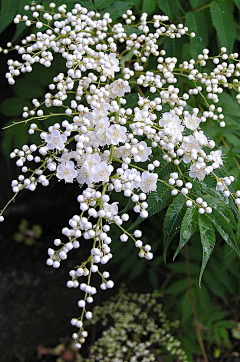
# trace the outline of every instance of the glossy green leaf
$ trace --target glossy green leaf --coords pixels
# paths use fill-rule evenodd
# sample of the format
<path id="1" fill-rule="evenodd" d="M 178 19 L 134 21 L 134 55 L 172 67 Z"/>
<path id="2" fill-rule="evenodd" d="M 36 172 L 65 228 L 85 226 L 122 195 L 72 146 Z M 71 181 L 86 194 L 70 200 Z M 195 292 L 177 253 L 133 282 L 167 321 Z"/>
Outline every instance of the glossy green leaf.
<path id="1" fill-rule="evenodd" d="M 183 39 L 181 38 L 177 39 L 175 38 L 173 39 L 169 37 L 165 37 L 163 45 L 164 49 L 166 52 L 168 56 L 172 56 L 177 57 L 177 58 L 180 63 L 183 59 L 182 52 Z"/>
<path id="2" fill-rule="evenodd" d="M 219 233 L 222 237 L 228 244 L 237 254 L 240 257 L 240 253 L 239 246 L 236 240 L 231 227 L 230 225 L 222 215 L 218 211 L 213 209 L 212 213 L 206 216 L 212 221 L 212 222 Z"/>
<path id="3" fill-rule="evenodd" d="M 208 43 L 208 29 L 206 20 L 205 16 L 203 12 L 187 12 L 185 15 L 186 21 L 185 23 L 189 30 L 189 32 L 194 32 L 196 36 L 195 37 L 190 39 L 190 44 L 191 54 L 193 58 L 197 59 L 197 57 L 207 45 Z"/>
<path id="4" fill-rule="evenodd" d="M 134 5 L 130 0 L 130 2 L 120 1 L 116 1 L 110 6 L 104 9 L 104 13 L 106 12 L 110 13 L 112 19 L 114 20 L 121 16 L 124 13 Z"/>
<path id="5" fill-rule="evenodd" d="M 101 10 L 108 6 L 109 6 L 115 1 L 113 0 L 94 0 L 94 4 L 98 10 Z"/>
<path id="6" fill-rule="evenodd" d="M 125 96 L 126 102 L 127 103 L 123 106 L 126 108 L 133 108 L 138 106 L 138 102 L 139 98 L 137 94 L 135 93 L 130 93 L 132 94 L 128 94 Z"/>
<path id="7" fill-rule="evenodd" d="M 12 21 L 16 14 L 18 9 L 18 5 L 19 1 L 17 0 L 2 0 L 1 3 L 0 22 L 0 33 L 3 32 Z"/>
<path id="8" fill-rule="evenodd" d="M 18 79 L 16 83 L 14 84 L 12 88 L 14 92 L 17 96 L 22 97 L 27 99 L 32 98 L 30 99 L 37 98 L 43 96 L 44 96 L 44 88 L 35 82 L 30 80 L 26 81 L 26 79 L 22 78 L 24 79 Z"/>
<path id="9" fill-rule="evenodd" d="M 159 8 L 159 9 L 163 11 L 163 14 L 168 16 L 170 20 L 172 20 L 177 16 L 179 9 L 179 4 L 178 0 L 157 0 L 157 4 Z"/>
<path id="10" fill-rule="evenodd" d="M 181 226 L 180 236 L 180 240 L 178 248 L 175 253 L 173 259 L 175 259 L 177 255 L 189 240 L 191 237 L 195 232 L 197 228 L 198 222 L 198 209 L 195 207 L 191 207 L 187 209 L 183 219 Z"/>
<path id="11" fill-rule="evenodd" d="M 200 216 L 199 217 L 199 226 L 202 249 L 203 253 L 201 270 L 199 278 L 199 286 L 201 283 L 201 281 L 204 270 L 208 261 L 210 257 L 210 255 L 214 248 L 215 244 L 215 239 L 216 241 L 214 229 L 211 222 L 207 217 L 206 215 L 202 215 Z"/>
<path id="12" fill-rule="evenodd" d="M 222 46 L 226 47 L 228 52 L 232 52 L 233 45 L 235 36 L 235 24 L 232 12 L 231 13 L 231 8 L 228 1 L 212 1 L 210 4 L 210 10 L 213 24 L 217 32 L 218 38 L 221 46 Z"/>
<path id="13" fill-rule="evenodd" d="M 196 9 L 201 7 L 205 5 L 211 1 L 209 0 L 190 0 L 190 3 L 193 9 Z"/>
<path id="14" fill-rule="evenodd" d="M 27 102 L 29 104 L 26 104 L 26 101 L 25 99 L 17 97 L 10 97 L 12 98 L 7 98 L 7 99 L 3 101 L 0 107 L 0 112 L 6 116 L 21 116 L 23 108 L 23 106 L 31 106 L 30 102 Z"/>
<path id="15" fill-rule="evenodd" d="M 173 201 L 170 205 L 166 213 L 165 220 L 164 218 L 163 233 L 163 253 L 165 261 L 166 261 L 166 254 L 170 243 L 175 235 L 179 232 L 181 225 L 182 220 L 186 209 L 186 201 L 185 197 L 181 194 L 178 194 L 178 195 Z"/>
<path id="16" fill-rule="evenodd" d="M 142 3 L 142 12 L 147 12 L 145 13 L 151 14 L 155 11 L 156 7 L 156 0 L 143 0 Z"/>

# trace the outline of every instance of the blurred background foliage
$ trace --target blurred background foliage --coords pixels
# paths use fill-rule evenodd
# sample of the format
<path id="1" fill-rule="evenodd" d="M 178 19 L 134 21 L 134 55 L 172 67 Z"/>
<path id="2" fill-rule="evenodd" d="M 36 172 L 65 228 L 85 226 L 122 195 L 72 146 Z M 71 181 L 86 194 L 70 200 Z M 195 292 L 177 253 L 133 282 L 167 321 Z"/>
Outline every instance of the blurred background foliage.
<path id="1" fill-rule="evenodd" d="M 188 352 L 189 360 L 196 361 L 196 355 L 202 355 L 194 332 L 193 304 L 195 307 L 198 325 L 210 361 L 214 360 L 223 361 L 226 349 L 233 356 L 239 357 L 240 348 L 238 324 L 240 320 L 239 302 L 240 298 L 240 263 L 234 252 L 219 239 L 204 274 L 201 289 L 198 282 L 202 253 L 198 233 L 194 234 L 189 243 L 188 249 L 182 250 L 175 261 L 171 262 L 178 241 L 176 236 L 170 249 L 167 264 L 164 263 L 162 253 L 162 229 L 158 226 L 163 225 L 165 210 L 162 210 L 141 225 L 144 243 L 151 243 L 155 258 L 150 263 L 139 259 L 134 245 L 130 242 L 123 244 L 117 241 L 119 237 L 119 230 L 112 228 L 112 238 L 116 241 L 112 245 L 114 257 L 111 264 L 118 282 L 125 281 L 130 285 L 140 285 L 144 279 L 144 287 L 150 290 L 157 289 L 164 293 L 164 308 L 170 319 L 180 318 L 181 322 L 177 337 L 182 340 L 184 349 Z M 229 52 L 240 52 L 240 0 L 131 0 L 127 1 L 99 0 L 92 1 L 56 0 L 57 6 L 66 3 L 69 10 L 76 2 L 90 9 L 97 9 L 101 12 L 109 12 L 115 20 L 128 9 L 132 9 L 137 18 L 144 11 L 150 15 L 159 14 L 166 14 L 174 24 L 182 23 L 197 34 L 192 40 L 186 37 L 175 39 L 163 37 L 160 41 L 168 56 L 176 56 L 180 62 L 194 58 L 205 48 L 209 48 L 210 56 L 219 54 L 220 47 L 225 46 Z M 43 98 L 53 77 L 63 69 L 65 62 L 57 55 L 51 68 L 46 68 L 38 64 L 34 65 L 32 73 L 21 75 L 14 86 L 9 87 L 6 80 L 2 79 L 1 84 L 4 90 L 1 94 L 1 125 L 6 126 L 20 119 L 23 106 L 31 106 L 31 98 Z M 203 127 L 208 136 L 214 140 L 226 156 L 225 167 L 236 178 L 235 187 L 240 189 L 240 106 L 236 102 L 234 92 L 230 90 L 219 98 L 225 115 L 226 126 L 223 130 L 216 123 L 206 122 Z M 12 41 L 15 46 L 25 36 L 35 30 L 21 23 L 16 26 L 11 22 L 17 13 L 25 14 L 24 5 L 31 4 L 31 0 L 1 0 L 0 24 L 1 46 L 5 47 L 6 42 Z M 30 140 L 26 127 L 19 125 L 2 130 L 2 153 L 6 161 L 12 149 L 20 147 Z M 6 62 L 9 57 L 19 58 L 15 52 L 7 55 L 1 55 L 1 72 L 6 72 Z M 190 106 L 205 109 L 204 99 L 191 97 Z M 191 86 L 186 78 L 178 85 L 181 91 L 185 91 Z M 35 134 L 31 139 L 31 143 L 39 143 Z M 46 6 L 50 1 L 37 1 Z M 128 226 L 134 222 L 133 215 Z M 149 68 L 153 68 L 155 64 L 149 64 Z M 207 71 L 212 71 L 210 63 Z M 131 99 L 133 106 L 137 100 Z M 124 198 L 119 203 L 124 206 Z M 58 121 L 55 116 L 54 122 Z M 45 125 L 46 129 L 50 123 Z"/>

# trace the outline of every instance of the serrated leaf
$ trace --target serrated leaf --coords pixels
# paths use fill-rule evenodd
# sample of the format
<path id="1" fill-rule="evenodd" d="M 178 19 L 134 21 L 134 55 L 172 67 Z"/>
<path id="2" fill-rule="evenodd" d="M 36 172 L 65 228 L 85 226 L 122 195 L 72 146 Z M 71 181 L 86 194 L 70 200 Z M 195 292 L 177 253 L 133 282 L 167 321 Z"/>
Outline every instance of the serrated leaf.
<path id="1" fill-rule="evenodd" d="M 104 13 L 106 12 L 110 13 L 111 18 L 114 20 L 121 16 L 124 13 L 134 5 L 132 2 L 118 1 L 116 1 L 110 6 L 104 9 Z"/>
<path id="2" fill-rule="evenodd" d="M 178 0 L 157 0 L 157 4 L 159 8 L 159 9 L 163 11 L 164 15 L 167 15 L 169 18 L 169 20 L 173 20 L 177 15 L 179 10 L 179 4 Z"/>
<path id="3" fill-rule="evenodd" d="M 115 0 L 94 0 L 94 3 L 97 9 L 100 10 L 104 9 L 106 7 L 111 5 L 114 1 Z"/>
<path id="4" fill-rule="evenodd" d="M 148 204 L 148 208 L 147 209 L 149 217 L 163 210 L 170 202 L 172 198 L 171 191 L 170 187 L 163 183 L 158 182 L 156 191 L 151 192 L 147 200 Z M 137 219 L 131 226 L 128 230 L 131 230 L 141 223 L 144 219 L 140 217 L 137 218 Z"/>
<path id="5" fill-rule="evenodd" d="M 212 19 L 213 24 L 217 32 L 218 38 L 221 46 L 223 46 L 227 48 L 228 53 L 232 52 L 233 45 L 235 37 L 235 24 L 232 12 L 230 7 L 228 1 L 211 1 L 210 6 L 210 11 Z"/>
<path id="6" fill-rule="evenodd" d="M 134 109 L 133 108 L 138 106 L 138 101 L 139 99 L 138 94 L 134 93 L 130 93 L 132 94 L 128 94 L 125 96 L 126 102 L 127 103 L 123 106 L 126 108 L 130 108 Z"/>
<path id="7" fill-rule="evenodd" d="M 213 209 L 211 214 L 206 215 L 212 222 L 219 233 L 222 237 L 232 249 L 236 252 L 238 256 L 240 256 L 240 252 L 239 247 L 237 243 L 231 227 L 224 217 L 216 210 Z"/>
<path id="8" fill-rule="evenodd" d="M 194 32 L 196 36 L 195 37 L 190 39 L 190 46 L 191 54 L 193 58 L 197 59 L 197 57 L 207 45 L 208 43 L 208 31 L 207 24 L 204 13 L 202 12 L 188 12 L 185 14 L 186 22 L 186 26 L 188 27 L 189 31 L 190 32 Z"/>
<path id="9" fill-rule="evenodd" d="M 3 32 L 12 21 L 17 12 L 18 8 L 18 0 L 2 0 L 1 3 L 0 23 L 0 33 Z"/>
<path id="10" fill-rule="evenodd" d="M 143 0 L 142 5 L 142 12 L 148 12 L 146 13 L 151 14 L 155 11 L 156 7 L 156 0 Z"/>
<path id="11" fill-rule="evenodd" d="M 201 7 L 210 2 L 208 1 L 210 0 L 190 0 L 190 3 L 193 9 L 195 9 L 199 7 Z"/>
<path id="12" fill-rule="evenodd" d="M 198 218 L 198 212 L 197 208 L 193 207 L 189 207 L 191 208 L 187 208 L 187 210 L 183 218 L 183 220 L 181 226 L 180 236 L 180 240 L 178 248 L 175 253 L 173 259 L 175 259 L 177 255 L 189 240 L 191 237 L 195 232 L 197 228 L 198 222 L 197 224 Z"/>
<path id="13" fill-rule="evenodd" d="M 181 62 L 183 57 L 182 56 L 182 50 L 183 40 L 182 38 L 176 39 L 177 38 L 172 39 L 172 38 L 166 36 L 164 40 L 164 42 L 163 46 L 168 56 L 172 56 L 177 57 L 178 61 Z"/>
<path id="14" fill-rule="evenodd" d="M 178 194 L 178 195 L 173 201 L 170 205 L 166 213 L 165 220 L 164 218 L 163 233 L 163 251 L 164 259 L 166 262 L 166 255 L 168 247 L 173 238 L 178 232 L 180 230 L 181 224 L 186 208 L 186 201 L 185 197 L 181 194 Z"/>
<path id="15" fill-rule="evenodd" d="M 199 279 L 199 286 L 201 283 L 201 281 L 204 270 L 208 261 L 210 257 L 210 255 L 214 248 L 215 244 L 215 239 L 216 241 L 214 229 L 211 222 L 205 215 L 201 215 L 200 217 L 199 215 L 199 225 L 200 235 L 202 247 L 203 255 L 202 260 L 202 264 Z"/>

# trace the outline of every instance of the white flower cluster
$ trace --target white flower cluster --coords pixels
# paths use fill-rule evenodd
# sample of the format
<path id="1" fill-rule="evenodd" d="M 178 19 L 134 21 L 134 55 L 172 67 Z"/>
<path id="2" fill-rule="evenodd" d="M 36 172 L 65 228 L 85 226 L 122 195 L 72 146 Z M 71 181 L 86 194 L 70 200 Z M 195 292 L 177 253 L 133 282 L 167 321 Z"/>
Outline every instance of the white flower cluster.
<path id="1" fill-rule="evenodd" d="M 91 285 L 91 274 L 100 275 L 100 289 L 112 288 L 114 284 L 107 271 L 102 271 L 102 267 L 112 258 L 110 228 L 113 223 L 122 230 L 121 242 L 132 239 L 139 251 L 139 256 L 151 260 L 153 256 L 150 245 L 144 245 L 141 240 L 142 232 L 136 229 L 132 235 L 121 226 L 130 219 L 128 213 L 120 214 L 117 201 L 110 199 L 109 191 L 121 192 L 134 203 L 133 210 L 143 218 L 148 218 L 147 194 L 157 191 L 157 184 L 162 183 L 169 187 L 173 196 L 182 193 L 186 199 L 186 207 L 196 206 L 200 214 L 213 212 L 211 207 L 201 198 L 191 193 L 193 179 L 203 181 L 207 175 L 213 174 L 217 181 L 217 187 L 227 198 L 231 194 L 228 188 L 234 177 L 219 179 L 213 171 L 223 165 L 221 150 L 214 150 L 215 142 L 207 138 L 199 126 L 209 118 L 217 121 L 224 127 L 222 109 L 214 105 L 218 100 L 217 93 L 221 93 L 224 87 L 231 87 L 240 92 L 235 82 L 228 83 L 227 78 L 239 74 L 233 64 L 226 65 L 226 54 L 224 49 L 219 57 L 213 59 L 214 65 L 221 58 L 225 61 L 218 65 L 211 74 L 202 73 L 195 68 L 197 64 L 204 65 L 209 56 L 206 49 L 197 61 L 184 62 L 177 69 L 177 59 L 166 56 L 165 51 L 159 48 L 158 39 L 162 36 L 178 38 L 187 33 L 188 29 L 182 25 L 166 25 L 167 17 L 157 15 L 147 22 L 147 13 L 141 16 L 140 25 L 136 25 L 142 34 L 132 33 L 128 36 L 125 30 L 135 19 L 130 10 L 123 15 L 127 26 L 119 23 L 112 25 L 112 20 L 108 12 L 101 18 L 100 14 L 76 4 L 71 12 L 66 12 L 66 5 L 61 5 L 55 13 L 55 3 L 49 3 L 50 12 L 39 5 L 30 7 L 33 19 L 26 16 L 17 15 L 14 22 L 24 21 L 27 27 L 34 23 L 41 30 L 22 39 L 22 45 L 14 47 L 22 57 L 23 62 L 8 60 L 9 70 L 6 76 L 10 85 L 15 83 L 14 77 L 26 72 L 31 72 L 35 62 L 49 68 L 56 52 L 66 60 L 67 72 L 55 75 L 43 102 L 33 98 L 33 109 L 23 108 L 23 122 L 35 121 L 30 125 L 29 134 L 40 131 L 41 145 L 23 146 L 21 150 L 15 149 L 9 157 L 17 159 L 16 163 L 23 172 L 12 183 L 14 198 L 22 188 L 34 191 L 39 184 L 47 187 L 53 175 L 67 183 L 78 182 L 84 189 L 78 197 L 81 213 L 69 219 L 69 226 L 61 231 L 68 241 L 54 239 L 54 244 L 59 250 L 48 249 L 47 264 L 57 269 L 70 251 L 80 247 L 79 239 L 92 240 L 89 258 L 70 272 L 71 279 L 66 283 L 69 288 L 80 288 L 86 296 L 77 303 L 82 310 L 80 318 L 72 320 L 72 324 L 80 328 L 79 333 L 74 334 L 77 348 L 81 347 L 86 335 L 83 326 L 83 318 L 91 319 L 92 314 L 87 308 L 87 303 L 92 303 L 97 289 Z M 206 87 L 211 105 L 206 102 L 207 110 L 202 113 L 197 107 L 189 111 L 187 101 L 191 94 L 202 93 L 202 86 Z M 186 74 L 195 87 L 183 95 L 175 85 L 177 81 L 176 74 Z M 166 162 L 172 163 L 176 170 L 166 179 L 161 179 L 158 174 L 159 167 Z M 56 123 L 45 131 L 40 130 L 39 122 L 55 116 L 62 116 L 62 124 Z M 147 59 L 157 57 L 157 71 L 145 71 Z M 127 52 L 131 58 L 131 65 L 125 64 L 123 55 Z M 136 102 L 134 107 L 128 106 L 130 99 L 134 94 Z M 179 164 L 184 164 L 188 170 L 184 176 Z M 240 192 L 236 192 L 236 205 L 240 204 Z M 39 12 L 43 12 L 44 24 L 39 20 Z M 144 96 L 142 88 L 149 90 L 149 96 Z M 60 107 L 56 114 L 51 107 Z M 51 108 L 51 112 L 47 113 L 44 108 Z M 237 54 L 230 54 L 233 61 Z M 86 282 L 82 282 L 82 277 L 87 277 Z M 2 222 L 4 207 L 0 215 Z"/>

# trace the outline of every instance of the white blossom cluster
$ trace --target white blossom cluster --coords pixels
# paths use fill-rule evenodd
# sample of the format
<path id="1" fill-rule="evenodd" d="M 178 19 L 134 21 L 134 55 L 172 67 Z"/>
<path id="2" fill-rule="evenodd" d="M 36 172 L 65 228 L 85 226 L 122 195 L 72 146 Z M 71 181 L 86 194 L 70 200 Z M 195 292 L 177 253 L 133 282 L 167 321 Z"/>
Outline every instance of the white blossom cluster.
<path id="1" fill-rule="evenodd" d="M 22 150 L 16 149 L 9 156 L 17 159 L 16 164 L 22 170 L 17 179 L 12 181 L 13 201 L 21 189 L 34 191 L 38 185 L 48 186 L 52 176 L 67 183 L 77 182 L 82 188 L 78 198 L 80 213 L 69 220 L 69 226 L 62 229 L 62 233 L 67 242 L 55 238 L 54 243 L 58 250 L 49 248 L 47 264 L 57 269 L 70 251 L 80 247 L 80 240 L 92 240 L 89 258 L 69 272 L 71 279 L 66 283 L 69 288 L 80 288 L 86 295 L 77 303 L 82 310 L 81 316 L 71 321 L 80 331 L 73 336 L 79 349 L 87 336 L 83 326 L 83 318 L 91 319 L 92 315 L 87 306 L 92 302 L 97 290 L 92 283 L 92 273 L 99 276 L 101 289 L 105 290 L 114 286 L 108 271 L 102 271 L 103 266 L 112 258 L 110 229 L 113 224 L 123 230 L 120 239 L 124 243 L 130 238 L 139 250 L 139 256 L 148 260 L 153 258 L 150 245 L 143 245 L 141 230 L 135 230 L 133 234 L 124 229 L 123 223 L 129 221 L 129 213 L 120 213 L 117 200 L 109 197 L 110 192 L 114 190 L 113 196 L 121 192 L 134 203 L 133 210 L 143 219 L 148 217 L 148 194 L 157 190 L 157 184 L 162 183 L 169 187 L 173 196 L 184 194 L 187 207 L 196 206 L 200 214 L 212 212 L 212 208 L 201 198 L 191 193 L 194 180 L 203 181 L 210 173 L 217 179 L 217 188 L 225 197 L 234 196 L 236 205 L 240 205 L 240 190 L 233 196 L 228 187 L 235 177 L 218 178 L 213 171 L 223 166 L 222 151 L 215 148 L 215 142 L 207 137 L 201 128 L 201 123 L 210 118 L 224 126 L 222 109 L 214 104 L 218 102 L 218 95 L 226 87 L 235 89 L 240 99 L 240 88 L 235 78 L 231 84 L 227 78 L 239 75 L 239 64 L 228 64 L 226 50 L 222 48 L 219 56 L 212 59 L 216 67 L 210 74 L 199 72 L 196 65 L 204 66 L 209 57 L 207 48 L 194 60 L 177 65 L 177 58 L 167 56 L 158 43 L 158 39 L 164 36 L 179 38 L 189 30 L 182 25 L 165 24 L 169 17 L 156 15 L 149 22 L 146 13 L 142 14 L 140 22 L 136 27 L 141 34 L 133 32 L 128 37 L 126 30 L 130 23 L 133 27 L 135 18 L 130 9 L 122 16 L 127 25 L 120 23 L 113 24 L 110 14 L 106 13 L 102 16 L 77 4 L 68 13 L 64 4 L 55 11 L 55 3 L 49 3 L 49 11 L 38 5 L 24 8 L 32 12 L 32 17 L 17 15 L 14 21 L 17 25 L 21 20 L 28 26 L 35 24 L 39 31 L 26 37 L 19 46 L 14 47 L 9 43 L 5 53 L 12 47 L 22 56 L 22 62 L 8 60 L 9 70 L 6 76 L 10 85 L 15 83 L 14 78 L 21 73 L 31 72 L 35 62 L 50 68 L 55 53 L 59 53 L 66 61 L 66 71 L 55 75 L 43 102 L 33 98 L 33 109 L 23 108 L 23 123 L 30 122 L 29 135 L 39 131 L 41 145 L 23 145 Z M 197 108 L 189 110 L 187 101 L 191 95 L 202 94 L 204 86 L 207 111 L 202 112 Z M 194 84 L 188 93 L 180 94 L 176 74 L 187 76 Z M 168 161 L 176 168 L 167 179 L 159 179 L 158 168 Z M 63 122 L 54 124 L 45 131 L 41 129 L 40 122 L 60 115 Z M 149 57 L 157 57 L 157 70 L 145 70 Z M 137 97 L 136 107 L 128 106 L 131 94 Z M 184 176 L 181 170 L 181 163 L 188 169 Z M 126 52 L 130 59 L 130 64 L 123 59 Z M 150 91 L 150 96 L 144 96 L 143 88 Z M 235 61 L 238 54 L 232 54 L 228 57 Z M 157 156 L 156 150 L 161 151 L 161 159 Z M 39 21 L 40 12 L 45 22 Z M 0 215 L 2 222 L 5 206 Z"/>

